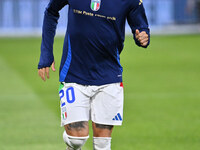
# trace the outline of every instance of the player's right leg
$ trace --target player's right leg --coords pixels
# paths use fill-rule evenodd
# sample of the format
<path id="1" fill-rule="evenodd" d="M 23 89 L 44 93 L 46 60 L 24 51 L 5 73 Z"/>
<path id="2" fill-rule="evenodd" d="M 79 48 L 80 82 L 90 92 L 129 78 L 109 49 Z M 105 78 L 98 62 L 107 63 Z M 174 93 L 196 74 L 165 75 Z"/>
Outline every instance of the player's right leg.
<path id="1" fill-rule="evenodd" d="M 89 136 L 88 135 L 89 131 L 88 126 L 89 115 L 90 105 L 90 99 L 87 95 L 86 93 L 83 93 L 85 88 L 84 86 L 72 83 L 65 83 L 60 87 L 59 92 L 60 97 L 61 117 L 61 126 L 64 126 L 65 130 L 63 134 L 63 139 L 65 143 L 66 143 L 68 147 L 67 149 L 70 150 L 80 150 L 87 140 Z"/>
<path id="2" fill-rule="evenodd" d="M 77 122 L 68 124 L 64 126 L 65 128 L 65 130 L 63 134 L 63 139 L 65 143 L 66 143 L 68 147 L 67 150 L 80 150 L 81 148 L 85 143 L 89 137 L 88 135 L 89 133 L 88 122 L 84 121 L 80 122 Z"/>

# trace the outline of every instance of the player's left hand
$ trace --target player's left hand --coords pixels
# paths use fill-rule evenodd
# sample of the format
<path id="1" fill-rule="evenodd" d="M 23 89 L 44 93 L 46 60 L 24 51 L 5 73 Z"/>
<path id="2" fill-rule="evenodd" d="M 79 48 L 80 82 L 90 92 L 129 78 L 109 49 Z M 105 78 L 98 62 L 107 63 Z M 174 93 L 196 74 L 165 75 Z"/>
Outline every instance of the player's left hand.
<path id="1" fill-rule="evenodd" d="M 144 31 L 141 32 L 137 29 L 136 28 L 135 35 L 136 39 L 139 41 L 142 46 L 146 46 L 148 43 L 149 38 L 147 33 Z"/>

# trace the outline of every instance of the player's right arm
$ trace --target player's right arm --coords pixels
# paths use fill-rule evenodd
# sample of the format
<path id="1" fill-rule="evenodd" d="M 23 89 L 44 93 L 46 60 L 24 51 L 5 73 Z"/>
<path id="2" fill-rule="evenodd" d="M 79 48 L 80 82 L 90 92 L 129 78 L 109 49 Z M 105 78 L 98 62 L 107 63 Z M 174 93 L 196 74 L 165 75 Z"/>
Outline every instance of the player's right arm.
<path id="1" fill-rule="evenodd" d="M 38 66 L 38 73 L 41 78 L 45 81 L 45 77 L 49 78 L 49 67 L 52 66 L 52 70 L 55 71 L 55 66 L 53 52 L 53 46 L 55 34 L 59 17 L 59 12 L 64 6 L 68 4 L 68 0 L 50 0 L 50 1 L 45 11 L 44 15 L 42 31 L 42 38 L 41 49 L 40 60 Z"/>

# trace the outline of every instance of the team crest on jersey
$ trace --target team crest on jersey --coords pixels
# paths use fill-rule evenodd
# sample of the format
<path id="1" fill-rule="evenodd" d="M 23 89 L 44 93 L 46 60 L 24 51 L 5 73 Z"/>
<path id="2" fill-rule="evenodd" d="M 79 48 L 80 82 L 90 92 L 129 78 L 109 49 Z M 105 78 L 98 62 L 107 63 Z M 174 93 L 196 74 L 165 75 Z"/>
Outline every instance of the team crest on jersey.
<path id="1" fill-rule="evenodd" d="M 102 0 L 91 0 L 91 2 L 90 6 L 93 11 L 98 11 L 100 9 L 101 1 Z"/>

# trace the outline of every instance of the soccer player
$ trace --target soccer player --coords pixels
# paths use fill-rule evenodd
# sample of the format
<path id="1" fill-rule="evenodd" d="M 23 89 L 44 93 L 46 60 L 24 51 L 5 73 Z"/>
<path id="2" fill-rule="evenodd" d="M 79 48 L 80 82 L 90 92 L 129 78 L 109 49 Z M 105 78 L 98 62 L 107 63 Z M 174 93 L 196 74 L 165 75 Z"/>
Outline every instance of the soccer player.
<path id="1" fill-rule="evenodd" d="M 123 118 L 123 95 L 122 72 L 122 68 L 120 64 L 120 54 L 122 50 L 125 36 L 125 24 L 127 19 L 132 30 L 135 42 L 139 46 L 146 48 L 149 44 L 150 37 L 148 23 L 143 5 L 142 0 L 55 0 L 51 0 L 46 9 L 44 17 L 42 38 L 41 53 L 38 69 L 39 76 L 45 81 L 47 76 L 49 79 L 49 71 L 50 65 L 53 71 L 55 71 L 55 66 L 53 52 L 53 45 L 56 28 L 59 17 L 59 12 L 65 5 L 69 5 L 68 14 L 68 22 L 66 34 L 64 42 L 62 59 L 60 66 L 60 86 L 59 90 L 61 113 L 61 124 L 65 129 L 63 135 L 64 142 L 67 144 L 67 149 L 72 150 L 80 150 L 88 138 L 89 131 L 88 126 L 88 121 L 92 119 L 93 135 L 93 150 L 111 150 L 111 135 L 113 128 L 113 126 L 122 124 Z"/>

